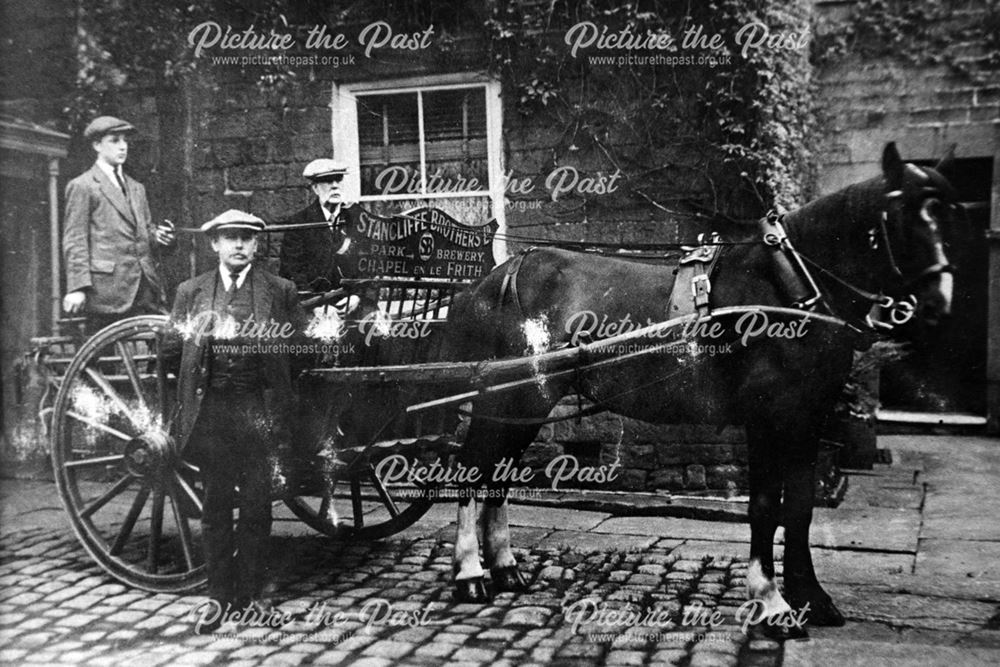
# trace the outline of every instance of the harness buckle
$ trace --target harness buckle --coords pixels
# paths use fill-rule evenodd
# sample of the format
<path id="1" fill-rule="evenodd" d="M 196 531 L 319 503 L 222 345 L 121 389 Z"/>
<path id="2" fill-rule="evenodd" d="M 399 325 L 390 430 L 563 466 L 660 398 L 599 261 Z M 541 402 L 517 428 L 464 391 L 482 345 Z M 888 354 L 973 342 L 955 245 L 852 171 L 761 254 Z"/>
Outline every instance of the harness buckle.
<path id="1" fill-rule="evenodd" d="M 692 295 L 696 308 L 701 308 L 708 305 L 711 291 L 711 283 L 708 274 L 697 274 L 691 279 Z"/>

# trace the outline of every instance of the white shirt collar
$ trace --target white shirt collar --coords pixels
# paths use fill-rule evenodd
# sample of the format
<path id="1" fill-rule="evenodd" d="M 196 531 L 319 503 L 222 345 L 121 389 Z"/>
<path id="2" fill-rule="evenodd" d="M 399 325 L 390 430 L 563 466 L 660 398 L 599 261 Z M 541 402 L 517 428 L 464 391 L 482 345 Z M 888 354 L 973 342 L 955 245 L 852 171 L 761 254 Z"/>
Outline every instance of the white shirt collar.
<path id="1" fill-rule="evenodd" d="M 109 179 L 112 184 L 118 185 L 118 181 L 116 175 L 116 169 L 124 181 L 124 176 L 120 166 L 115 167 L 106 162 L 102 159 L 98 159 L 96 162 L 97 166 L 102 170 Z"/>
<path id="2" fill-rule="evenodd" d="M 230 276 L 230 270 L 225 265 L 220 262 L 219 269 L 224 287 L 227 292 L 231 290 L 232 279 Z M 252 263 L 248 263 L 240 272 L 237 278 L 236 283 L 237 289 L 242 287 L 246 279 L 252 265 Z"/>

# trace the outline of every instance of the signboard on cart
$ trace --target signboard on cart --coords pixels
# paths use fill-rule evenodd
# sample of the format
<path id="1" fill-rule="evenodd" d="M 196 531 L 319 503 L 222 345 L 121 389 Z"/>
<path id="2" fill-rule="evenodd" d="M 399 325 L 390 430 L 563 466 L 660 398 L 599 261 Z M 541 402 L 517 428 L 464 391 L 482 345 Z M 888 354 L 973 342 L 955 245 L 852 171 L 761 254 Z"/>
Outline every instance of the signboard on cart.
<path id="1" fill-rule="evenodd" d="M 465 225 L 439 209 L 421 206 L 390 217 L 381 217 L 362 209 L 352 223 L 352 228 L 348 233 L 357 249 L 353 252 L 358 259 L 358 273 L 361 278 L 387 277 L 428 278 L 455 281 L 477 280 L 488 274 L 495 265 L 492 244 L 498 226 L 495 220 L 476 227 Z"/>

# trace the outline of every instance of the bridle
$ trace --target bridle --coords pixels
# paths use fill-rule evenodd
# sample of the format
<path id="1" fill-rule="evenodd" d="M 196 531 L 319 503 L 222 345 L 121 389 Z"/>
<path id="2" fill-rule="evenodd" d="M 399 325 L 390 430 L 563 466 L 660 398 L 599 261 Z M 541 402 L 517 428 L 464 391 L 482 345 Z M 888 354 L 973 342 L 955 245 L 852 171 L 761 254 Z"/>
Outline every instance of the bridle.
<path id="1" fill-rule="evenodd" d="M 861 325 L 868 330 L 886 332 L 910 321 L 916 313 L 916 298 L 912 293 L 898 299 L 881 292 L 877 294 L 864 289 L 844 279 L 793 248 L 779 223 L 783 216 L 771 210 L 766 219 L 774 231 L 764 234 L 763 240 L 766 245 L 779 247 L 789 255 L 797 266 L 811 293 L 811 297 L 795 302 L 796 308 L 811 309 L 820 303 L 833 315 L 832 309 L 824 298 L 817 284 L 805 267 L 806 263 L 854 295 L 878 308 L 883 313 L 887 313 L 888 321 L 868 314 Z M 949 263 L 944 253 L 937 222 L 932 212 L 933 207 L 941 204 L 941 199 L 928 195 L 921 203 L 919 216 L 935 233 L 936 262 L 911 274 L 904 273 L 896 258 L 888 228 L 889 213 L 894 204 L 901 201 L 903 190 L 892 190 L 885 195 L 887 201 L 876 224 L 869 229 L 867 235 L 870 248 L 876 252 L 882 249 L 890 273 L 897 278 L 902 290 L 907 290 L 926 277 L 955 272 L 955 267 Z"/>
<path id="2" fill-rule="evenodd" d="M 941 200 L 933 196 L 926 196 L 921 203 L 919 216 L 934 232 L 938 261 L 922 269 L 914 275 L 906 276 L 900 268 L 896 260 L 887 226 L 889 207 L 895 202 L 901 200 L 903 193 L 901 189 L 886 193 L 887 205 L 883 210 L 878 222 L 878 229 L 874 226 L 868 230 L 869 245 L 874 250 L 878 250 L 881 236 L 881 245 L 884 249 L 890 270 L 895 277 L 901 279 L 903 290 L 929 276 L 939 275 L 943 273 L 955 273 L 955 267 L 947 261 L 942 245 L 937 221 L 931 211 L 937 205 L 941 205 Z"/>

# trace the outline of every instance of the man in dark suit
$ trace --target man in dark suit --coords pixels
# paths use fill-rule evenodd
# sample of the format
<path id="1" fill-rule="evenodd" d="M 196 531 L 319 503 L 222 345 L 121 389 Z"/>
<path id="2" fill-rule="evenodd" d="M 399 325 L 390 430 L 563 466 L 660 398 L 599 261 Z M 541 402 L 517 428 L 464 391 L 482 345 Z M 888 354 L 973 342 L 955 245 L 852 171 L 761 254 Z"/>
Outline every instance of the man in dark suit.
<path id="1" fill-rule="evenodd" d="M 294 281 L 301 291 L 325 292 L 339 287 L 341 279 L 357 277 L 357 259 L 351 251 L 350 230 L 356 225 L 360 207 L 343 202 L 342 184 L 348 165 L 332 159 L 317 159 L 307 164 L 303 173 L 316 197 L 309 205 L 279 223 L 285 225 L 327 222 L 326 226 L 284 232 L 280 255 L 280 275 Z"/>
<path id="2" fill-rule="evenodd" d="M 101 116 L 91 122 L 83 132 L 97 154 L 93 168 L 69 182 L 66 191 L 66 205 L 63 235 L 63 251 L 66 270 L 67 291 L 62 305 L 68 314 L 87 313 L 89 331 L 94 331 L 114 321 L 133 315 L 165 312 L 164 292 L 152 258 L 151 245 L 172 246 L 174 242 L 174 227 L 168 220 L 156 227 L 152 223 L 144 186 L 123 172 L 122 166 L 128 156 L 128 136 L 135 128 L 127 122 L 110 116 Z"/>
<path id="3" fill-rule="evenodd" d="M 271 526 L 271 481 L 278 464 L 274 453 L 287 437 L 287 420 L 291 414 L 293 393 L 287 346 L 295 335 L 304 332 L 306 321 L 294 284 L 253 265 L 258 235 L 265 225 L 258 217 L 231 209 L 202 226 L 220 260 L 218 267 L 179 285 L 171 319 L 184 336 L 179 375 L 180 412 L 178 446 L 187 449 L 201 465 L 205 491 L 202 521 L 209 595 L 222 611 L 258 607 L 265 580 L 266 548 Z M 239 523 L 234 536 L 233 515 L 238 488 Z M 212 631 L 219 623 L 198 624 L 199 632 Z"/>

